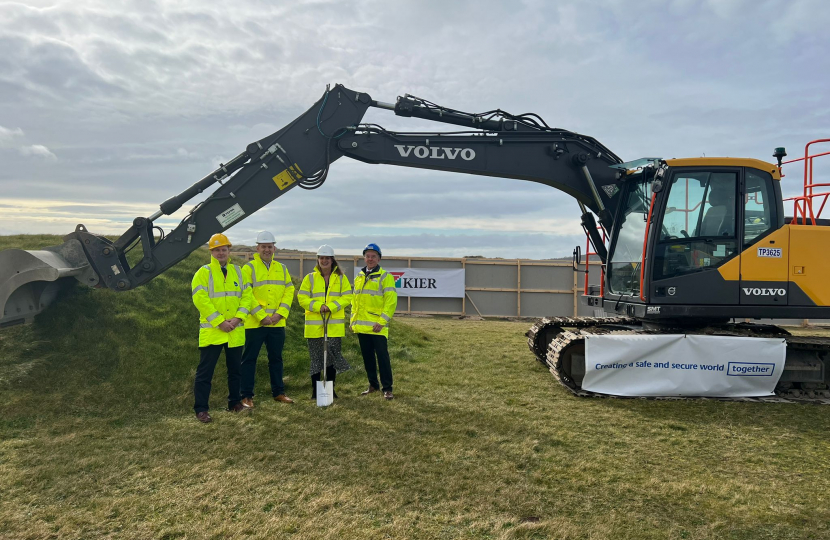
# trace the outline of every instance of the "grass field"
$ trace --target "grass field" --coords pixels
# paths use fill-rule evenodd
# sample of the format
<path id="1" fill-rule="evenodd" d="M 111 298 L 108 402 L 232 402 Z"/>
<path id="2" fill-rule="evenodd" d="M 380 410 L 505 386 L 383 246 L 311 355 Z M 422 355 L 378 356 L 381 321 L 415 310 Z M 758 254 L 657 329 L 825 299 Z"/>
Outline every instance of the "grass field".
<path id="1" fill-rule="evenodd" d="M 257 410 L 241 416 L 221 411 L 226 393 L 224 368 L 217 369 L 211 403 L 214 423 L 202 426 L 192 414 L 192 380 L 198 358 L 196 340 L 197 312 L 190 302 L 189 279 L 208 254 L 201 251 L 141 289 L 126 293 L 76 288 L 29 326 L 0 331 L 0 538 L 339 538 L 601 539 L 728 538 L 751 539 L 830 539 L 830 408 L 822 406 L 572 398 L 532 356 L 524 342 L 527 323 L 436 319 L 395 319 L 391 333 L 396 400 L 356 396 L 367 384 L 354 337 L 347 337 L 343 352 L 355 369 L 338 378 L 339 401 L 322 410 L 312 403 L 298 306 L 293 307 L 285 353 L 287 391 L 298 403 L 286 406 L 268 400 L 267 368 L 262 356 L 257 381 Z M 56 237 L 0 237 L 0 248 L 56 244 Z"/>

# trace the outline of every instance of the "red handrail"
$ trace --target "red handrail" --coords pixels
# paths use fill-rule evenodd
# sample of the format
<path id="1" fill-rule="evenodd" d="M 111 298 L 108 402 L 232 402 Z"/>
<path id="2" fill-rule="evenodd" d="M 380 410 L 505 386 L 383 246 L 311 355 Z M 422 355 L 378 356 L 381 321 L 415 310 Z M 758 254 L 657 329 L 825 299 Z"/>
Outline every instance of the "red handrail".
<path id="1" fill-rule="evenodd" d="M 656 193 L 652 193 L 648 216 L 644 235 L 643 250 L 641 259 L 640 282 L 640 299 L 645 302 L 646 300 L 644 293 L 644 281 L 646 254 L 647 245 L 649 233 L 649 229 L 656 195 Z"/>
<path id="2" fill-rule="evenodd" d="M 801 223 L 806 225 L 808 217 L 811 224 L 816 225 L 825 206 L 830 193 L 826 192 L 818 193 L 813 192 L 815 187 L 829 187 L 830 183 L 818 183 L 813 181 L 813 163 L 814 159 L 821 156 L 830 155 L 830 151 L 811 155 L 809 153 L 810 146 L 819 143 L 830 142 L 830 139 L 819 139 L 808 142 L 805 146 L 804 157 L 782 162 L 782 165 L 800 161 L 804 161 L 804 178 L 803 195 L 784 199 L 786 201 L 792 200 L 794 205 L 794 211 L 793 222 L 797 224 L 801 215 Z M 822 197 L 822 202 L 817 213 L 813 209 L 813 198 Z"/>

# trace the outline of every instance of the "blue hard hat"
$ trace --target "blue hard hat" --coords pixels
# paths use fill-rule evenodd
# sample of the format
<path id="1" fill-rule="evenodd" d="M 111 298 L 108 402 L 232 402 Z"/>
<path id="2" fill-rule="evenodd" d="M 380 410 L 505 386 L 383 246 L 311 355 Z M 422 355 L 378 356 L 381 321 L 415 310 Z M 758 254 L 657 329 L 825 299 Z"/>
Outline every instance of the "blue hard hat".
<path id="1" fill-rule="evenodd" d="M 376 251 L 381 259 L 382 257 L 382 253 L 380 248 L 377 244 L 373 243 L 368 243 L 362 252 L 365 256 L 366 251 L 371 250 Z"/>

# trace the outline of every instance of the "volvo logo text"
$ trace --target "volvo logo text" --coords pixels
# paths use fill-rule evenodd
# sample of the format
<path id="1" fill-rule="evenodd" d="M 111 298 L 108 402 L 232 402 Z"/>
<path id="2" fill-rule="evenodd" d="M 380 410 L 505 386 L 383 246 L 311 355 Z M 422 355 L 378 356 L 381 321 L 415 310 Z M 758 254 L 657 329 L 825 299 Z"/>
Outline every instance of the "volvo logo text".
<path id="1" fill-rule="evenodd" d="M 441 159 L 454 159 L 459 155 L 464 160 L 469 161 L 475 158 L 475 151 L 470 148 L 458 148 L 438 147 L 416 146 L 394 145 L 402 157 L 409 157 L 410 154 L 422 159 L 426 158 Z"/>
<path id="2" fill-rule="evenodd" d="M 750 296 L 782 296 L 786 295 L 786 290 L 782 288 L 742 288 L 745 295 Z"/>

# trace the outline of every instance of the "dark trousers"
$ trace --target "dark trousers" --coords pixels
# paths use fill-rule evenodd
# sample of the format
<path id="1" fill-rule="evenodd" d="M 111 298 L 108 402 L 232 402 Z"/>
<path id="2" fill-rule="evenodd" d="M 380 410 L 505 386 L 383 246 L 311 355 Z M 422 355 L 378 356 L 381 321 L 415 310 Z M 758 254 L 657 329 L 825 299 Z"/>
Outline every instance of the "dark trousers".
<path id="1" fill-rule="evenodd" d="M 358 336 L 359 341 L 369 384 L 376 389 L 380 388 L 378 381 L 378 367 L 380 372 L 380 378 L 382 385 L 382 390 L 391 392 L 393 388 L 393 379 L 390 359 L 387 344 L 387 337 L 377 334 L 367 334 L 359 333 Z"/>
<path id="2" fill-rule="evenodd" d="M 326 367 L 326 380 L 332 382 L 333 395 L 334 399 L 338 397 L 335 390 L 336 380 L 336 368 L 330 365 Z M 311 375 L 312 385 L 312 394 L 311 398 L 314 399 L 317 397 L 317 391 L 316 382 L 321 380 L 320 372 Z"/>
<path id="3" fill-rule="evenodd" d="M 225 349 L 229 393 L 228 398 L 228 408 L 232 408 L 241 400 L 240 393 L 240 369 L 243 347 L 228 347 L 227 344 L 200 347 L 200 361 L 196 371 L 194 386 L 195 401 L 194 408 L 196 413 L 209 410 L 209 399 L 214 371 L 221 352 Z"/>
<path id="4" fill-rule="evenodd" d="M 245 350 L 242 356 L 242 373 L 241 396 L 245 398 L 254 398 L 255 375 L 257 358 L 264 342 L 267 350 L 271 390 L 274 397 L 285 393 L 283 378 L 283 359 L 282 355 L 285 339 L 285 327 L 262 327 L 245 330 L 246 338 Z"/>

